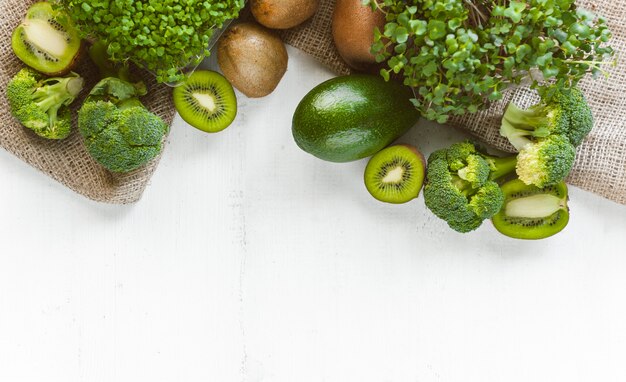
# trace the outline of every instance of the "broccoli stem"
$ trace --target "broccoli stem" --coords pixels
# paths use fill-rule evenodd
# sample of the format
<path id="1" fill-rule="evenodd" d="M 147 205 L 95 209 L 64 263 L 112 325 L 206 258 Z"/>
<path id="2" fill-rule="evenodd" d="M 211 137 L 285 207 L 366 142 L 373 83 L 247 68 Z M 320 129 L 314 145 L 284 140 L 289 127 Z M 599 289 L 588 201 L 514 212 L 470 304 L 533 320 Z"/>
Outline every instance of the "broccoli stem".
<path id="1" fill-rule="evenodd" d="M 468 197 L 474 194 L 476 191 L 471 185 L 471 183 L 463 179 L 456 175 L 452 175 L 451 183 L 465 196 Z"/>
<path id="2" fill-rule="evenodd" d="M 532 108 L 525 110 L 518 107 L 514 104 L 510 103 L 507 108 L 503 117 L 513 125 L 518 128 L 526 130 L 530 133 L 532 133 L 536 126 L 540 126 L 545 120 L 545 112 L 539 108 Z"/>
<path id="3" fill-rule="evenodd" d="M 500 130 L 500 135 L 506 137 L 513 146 L 519 151 L 523 150 L 528 145 L 532 144 L 532 141 L 527 137 L 531 134 L 526 130 L 520 129 L 510 123 L 507 119 L 503 119 Z"/>
<path id="4" fill-rule="evenodd" d="M 125 81 L 130 82 L 130 76 L 128 66 L 124 65 L 116 65 L 111 61 L 107 51 L 107 46 L 101 41 L 96 41 L 89 49 L 89 56 L 99 69 L 102 78 L 107 78 L 111 77 L 118 78 Z"/>
<path id="5" fill-rule="evenodd" d="M 525 110 L 518 107 L 511 102 L 507 107 L 502 119 L 500 134 L 508 138 L 511 144 L 519 151 L 523 149 L 528 145 L 532 143 L 531 137 L 541 138 L 549 135 L 550 131 L 547 127 L 548 120 L 547 118 L 548 110 L 542 107 L 535 107 Z"/>
<path id="6" fill-rule="evenodd" d="M 517 163 L 517 155 L 505 157 L 497 157 L 485 156 L 485 158 L 488 162 L 492 170 L 489 177 L 490 180 L 496 180 L 507 175 L 511 173 L 515 170 Z"/>
<path id="7" fill-rule="evenodd" d="M 138 98 L 134 97 L 122 101 L 117 104 L 118 108 L 122 110 L 133 107 L 137 107 L 137 106 L 145 108 L 145 107 Z"/>
<path id="8" fill-rule="evenodd" d="M 83 85 L 83 79 L 80 77 L 70 77 L 66 78 L 52 78 L 43 82 L 43 86 L 39 87 L 33 94 L 33 100 L 41 110 L 54 112 L 64 105 L 69 103 L 75 99 L 82 89 Z"/>

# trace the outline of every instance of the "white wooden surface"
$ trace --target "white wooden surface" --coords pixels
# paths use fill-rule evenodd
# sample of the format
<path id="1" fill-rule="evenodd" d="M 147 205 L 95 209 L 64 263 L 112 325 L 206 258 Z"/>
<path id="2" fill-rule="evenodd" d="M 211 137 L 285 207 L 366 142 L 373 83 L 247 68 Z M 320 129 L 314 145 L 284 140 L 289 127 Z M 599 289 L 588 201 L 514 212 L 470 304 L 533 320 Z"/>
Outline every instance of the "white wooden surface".
<path id="1" fill-rule="evenodd" d="M 96 204 L 72 193 L 0 150 L 0 382 L 154 381 L 347 382 L 513 381 L 626 382 L 626 207 L 571 187 L 571 223 L 561 235 L 539 242 L 514 241 L 499 235 L 487 221 L 478 231 L 468 235 L 455 234 L 425 209 L 422 198 L 401 206 L 380 204 L 368 195 L 361 180 L 366 161 L 346 164 L 325 163 L 300 151 L 291 138 L 290 118 L 301 96 L 331 74 L 300 53 L 290 48 L 290 70 L 274 94 L 262 100 L 241 98 L 237 123 L 219 135 L 206 135 L 176 120 L 163 161 L 141 201 L 132 207 Z M 402 140 L 417 144 L 427 153 L 463 137 L 451 129 L 422 124 Z"/>

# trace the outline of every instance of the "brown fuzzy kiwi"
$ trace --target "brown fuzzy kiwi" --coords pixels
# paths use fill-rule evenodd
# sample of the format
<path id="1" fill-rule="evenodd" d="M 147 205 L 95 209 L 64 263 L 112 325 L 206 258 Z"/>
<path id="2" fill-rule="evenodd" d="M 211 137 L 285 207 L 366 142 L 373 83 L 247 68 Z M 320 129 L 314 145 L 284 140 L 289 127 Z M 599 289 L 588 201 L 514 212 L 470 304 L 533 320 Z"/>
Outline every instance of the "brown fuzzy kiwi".
<path id="1" fill-rule="evenodd" d="M 287 29 L 292 28 L 302 23 L 314 15 L 319 8 L 320 0 L 251 0 L 251 11 L 257 21 L 261 24 L 269 28 L 276 29 Z"/>
<path id="2" fill-rule="evenodd" d="M 276 87 L 287 70 L 288 56 L 284 43 L 275 33 L 255 23 L 241 23 L 233 26 L 221 37 L 218 43 L 218 63 L 224 75 L 231 83 L 237 89 L 247 96 L 252 98 L 263 97 L 271 93 Z"/>
<path id="3" fill-rule="evenodd" d="M 370 7 L 363 5 L 361 0 L 337 0 L 334 9 L 332 21 L 332 29 L 333 39 L 340 55 L 349 66 L 360 71 L 374 71 L 378 68 L 375 57 L 370 51 L 371 47 L 374 42 L 374 31 L 377 27 L 382 31 L 385 24 L 385 15 L 379 10 L 374 12 Z"/>

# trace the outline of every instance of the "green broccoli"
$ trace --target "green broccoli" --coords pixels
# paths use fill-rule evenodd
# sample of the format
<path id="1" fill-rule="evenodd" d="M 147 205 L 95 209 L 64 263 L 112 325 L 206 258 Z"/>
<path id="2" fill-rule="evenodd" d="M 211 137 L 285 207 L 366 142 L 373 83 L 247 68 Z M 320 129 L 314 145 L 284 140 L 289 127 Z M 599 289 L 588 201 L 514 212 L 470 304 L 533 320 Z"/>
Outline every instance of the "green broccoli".
<path id="1" fill-rule="evenodd" d="M 574 147 L 578 147 L 593 128 L 594 121 L 592 112 L 581 90 L 576 87 L 566 90 L 562 90 L 553 94 L 554 101 L 562 106 L 566 113 L 570 124 L 565 134 L 569 139 L 571 143 Z"/>
<path id="2" fill-rule="evenodd" d="M 513 146 L 519 151 L 539 139 L 555 134 L 566 136 L 574 146 L 580 145 L 593 126 L 593 117 L 590 109 L 581 91 L 577 87 L 566 90 L 558 90 L 554 88 L 542 91 L 542 98 L 540 102 L 526 110 L 521 109 L 510 102 L 503 116 L 500 134 L 508 139 Z"/>
<path id="3" fill-rule="evenodd" d="M 515 169 L 516 157 L 512 156 L 503 158 L 494 157 L 479 151 L 473 143 L 467 141 L 454 144 L 448 148 L 436 151 L 428 157 L 427 179 L 424 191 L 425 205 L 437 216 L 446 221 L 451 228 L 459 232 L 468 232 L 474 230 L 480 226 L 483 220 L 490 218 L 500 210 L 504 201 L 504 196 L 496 180 L 510 173 Z"/>
<path id="4" fill-rule="evenodd" d="M 98 83 L 92 90 L 79 111 L 78 116 L 78 124 L 79 130 L 84 139 L 87 149 L 94 159 L 112 172 L 128 172 L 136 169 L 155 157 L 161 152 L 163 138 L 169 127 L 156 115 L 148 111 L 138 98 L 146 93 L 145 87 L 141 83 L 133 84 L 114 77 L 107 77 Z"/>
<path id="5" fill-rule="evenodd" d="M 541 188 L 559 183 L 567 177 L 573 166 L 575 159 L 575 147 L 581 144 L 584 139 L 593 127 L 593 116 L 582 92 L 576 87 L 568 89 L 558 89 L 554 87 L 548 87 L 540 90 L 541 101 L 527 110 L 523 110 L 512 104 L 508 105 L 503 117 L 500 132 L 502 136 L 506 137 L 519 152 L 517 167 L 516 171 L 520 180 L 529 185 L 534 185 Z"/>
<path id="6" fill-rule="evenodd" d="M 571 170 L 575 160 L 575 148 L 565 136 L 559 135 L 552 135 L 537 142 L 527 146 L 519 152 L 516 170 L 519 179 L 528 185 L 534 185 L 539 188 L 553 185 L 558 183 L 565 179 Z"/>
<path id="7" fill-rule="evenodd" d="M 82 90 L 84 81 L 78 74 L 72 73 L 66 77 L 46 78 L 31 68 L 24 68 L 15 75 L 7 86 L 7 96 L 13 116 L 24 126 L 32 130 L 41 137 L 49 139 L 64 139 L 71 133 L 71 118 L 69 106 Z"/>
<path id="8" fill-rule="evenodd" d="M 96 41 L 89 49 L 89 56 L 98 68 L 103 78 L 91 91 L 78 113 L 78 126 L 88 151 L 96 161 L 112 172 L 125 173 L 136 169 L 154 158 L 161 152 L 163 138 L 170 128 L 158 116 L 152 113 L 139 101 L 139 97 L 148 93 L 143 82 L 131 83 L 128 65 L 114 64 L 109 60 L 105 44 Z"/>

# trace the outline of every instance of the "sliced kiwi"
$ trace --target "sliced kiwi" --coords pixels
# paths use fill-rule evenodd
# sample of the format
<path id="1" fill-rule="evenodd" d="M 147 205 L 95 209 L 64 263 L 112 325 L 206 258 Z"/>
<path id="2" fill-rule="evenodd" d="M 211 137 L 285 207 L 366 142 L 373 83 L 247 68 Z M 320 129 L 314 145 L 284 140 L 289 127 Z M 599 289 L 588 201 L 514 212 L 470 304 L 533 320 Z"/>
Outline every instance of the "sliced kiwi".
<path id="1" fill-rule="evenodd" d="M 372 196 L 380 201 L 399 204 L 410 201 L 418 196 L 423 184 L 425 172 L 425 160 L 422 154 L 414 147 L 407 145 L 397 145 L 386 148 L 372 157 L 366 166 L 364 178 L 366 187 Z"/>
<path id="2" fill-rule="evenodd" d="M 183 119 L 192 126 L 206 132 L 218 132 L 229 126 L 233 121 L 237 113 L 237 100 L 232 85 L 218 72 L 204 70 L 195 72 L 184 81 L 179 87 L 175 88 L 173 93 L 175 107 Z"/>
<path id="3" fill-rule="evenodd" d="M 14 31 L 12 37 L 12 48 L 15 53 L 25 64 L 42 73 L 52 76 L 64 74 L 70 71 L 78 59 L 81 46 L 81 40 L 76 28 L 72 25 L 68 15 L 59 10 L 53 9 L 49 2 L 37 2 L 30 7 L 23 21 Z"/>
<path id="4" fill-rule="evenodd" d="M 569 221 L 569 210 L 567 205 L 568 193 L 566 184 L 562 182 L 552 186 L 541 188 L 531 185 L 527 185 L 517 178 L 502 185 L 501 189 L 506 197 L 501 211 L 492 218 L 493 224 L 498 231 L 507 236 L 520 239 L 541 239 L 549 237 L 563 230 Z"/>

